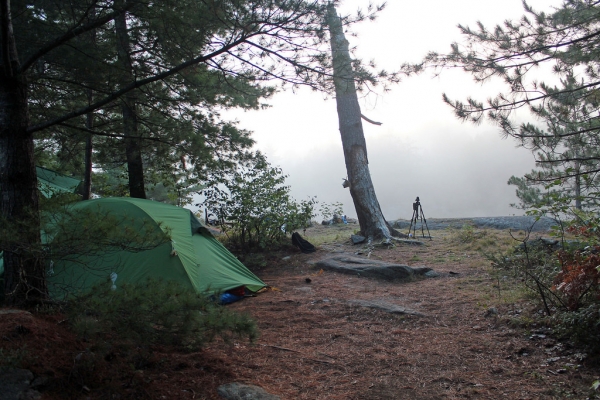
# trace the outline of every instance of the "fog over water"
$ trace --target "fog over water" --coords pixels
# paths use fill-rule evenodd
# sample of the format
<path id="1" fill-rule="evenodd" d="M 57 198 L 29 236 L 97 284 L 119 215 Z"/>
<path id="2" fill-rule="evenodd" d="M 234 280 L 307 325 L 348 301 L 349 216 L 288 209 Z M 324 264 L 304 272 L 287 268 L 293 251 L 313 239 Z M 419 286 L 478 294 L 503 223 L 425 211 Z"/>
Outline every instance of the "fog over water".
<path id="1" fill-rule="evenodd" d="M 534 158 L 528 150 L 516 147 L 514 139 L 502 139 L 499 129 L 487 122 L 477 125 L 462 123 L 454 117 L 451 109 L 441 101 L 444 91 L 452 98 L 463 100 L 470 94 L 482 101 L 503 89 L 501 81 L 477 86 L 468 75 L 458 71 L 445 71 L 436 78 L 430 73 L 405 79 L 388 93 L 370 94 L 360 99 L 362 113 L 370 119 L 381 122 L 382 126 L 371 125 L 363 121 L 371 174 L 377 196 L 385 217 L 389 220 L 411 217 L 413 200 L 419 195 L 426 218 L 521 215 L 522 211 L 509 206 L 517 200 L 514 187 L 506 185 L 511 175 L 520 176 L 534 168 Z M 288 178 L 292 196 L 298 200 L 314 195 L 322 203 L 343 202 L 346 215 L 356 216 L 348 189 L 341 187 L 346 172 L 338 126 L 335 101 L 305 89 L 294 92 L 288 91 L 275 95 L 268 110 L 245 112 L 228 112 L 225 116 L 239 121 L 241 127 L 252 130 L 257 148 L 264 152 L 272 165 L 281 167 Z M 392 0 L 376 22 L 365 22 L 356 30 L 358 37 L 347 37 L 351 44 L 358 46 L 358 56 L 367 60 L 374 59 L 378 66 L 391 70 L 398 67 L 402 62 L 418 62 L 429 50 L 448 51 L 452 41 L 460 41 L 457 23 L 473 26 L 478 19 L 487 24 L 500 23 L 507 18 L 518 19 L 523 15 L 521 0 L 490 1 L 484 0 L 431 1 L 426 4 Z M 368 1 L 348 0 L 343 3 L 343 12 L 367 7 Z M 530 3 L 537 9 L 550 10 L 548 3 L 560 3 L 537 0 Z M 530 119 L 529 115 L 523 114 L 519 118 Z"/>

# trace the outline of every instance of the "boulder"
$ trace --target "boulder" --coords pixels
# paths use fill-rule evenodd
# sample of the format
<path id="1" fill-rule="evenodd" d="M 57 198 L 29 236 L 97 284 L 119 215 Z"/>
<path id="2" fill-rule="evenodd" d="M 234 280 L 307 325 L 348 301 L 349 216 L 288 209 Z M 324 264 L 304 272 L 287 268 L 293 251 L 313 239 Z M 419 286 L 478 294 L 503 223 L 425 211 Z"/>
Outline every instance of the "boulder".
<path id="1" fill-rule="evenodd" d="M 406 265 L 396 264 L 376 260 L 347 256 L 338 256 L 321 260 L 315 263 L 316 267 L 329 271 L 379 279 L 390 281 L 409 281 L 419 276 L 424 276 L 433 269 L 425 267 L 413 268 Z"/>

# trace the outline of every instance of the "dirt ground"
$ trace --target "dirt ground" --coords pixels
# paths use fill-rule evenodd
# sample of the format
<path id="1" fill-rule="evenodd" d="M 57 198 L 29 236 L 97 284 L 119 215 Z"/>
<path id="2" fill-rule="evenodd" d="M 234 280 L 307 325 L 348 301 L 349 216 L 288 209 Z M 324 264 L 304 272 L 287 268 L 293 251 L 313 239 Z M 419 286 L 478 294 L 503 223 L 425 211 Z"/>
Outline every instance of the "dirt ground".
<path id="1" fill-rule="evenodd" d="M 531 315 L 540 311 L 517 287 L 512 277 L 493 271 L 481 253 L 516 244 L 507 230 L 441 230 L 432 232 L 433 240 L 423 239 L 424 246 L 400 244 L 391 248 L 353 246 L 347 238 L 357 226 L 318 226 L 308 230 L 303 237 L 317 245 L 317 253 L 303 254 L 296 250 L 270 255 L 254 271 L 272 289 L 227 307 L 252 315 L 259 325 L 260 336 L 256 342 L 214 343 L 201 352 L 185 354 L 166 348 L 155 348 L 151 357 L 136 363 L 116 352 L 101 358 L 94 355 L 92 345 L 74 338 L 58 315 L 0 314 L 0 348 L 6 353 L 25 347 L 24 364 L 37 375 L 51 378 L 40 389 L 46 399 L 79 398 L 219 399 L 215 389 L 223 383 L 238 382 L 256 385 L 284 399 L 581 399 L 593 397 L 590 387 L 600 374 L 597 364 L 566 342 L 553 339 L 547 329 L 536 324 Z M 314 266 L 314 261 L 337 254 L 354 254 L 359 251 L 370 258 L 432 268 L 441 276 L 404 283 L 393 283 L 321 271 Z M 424 316 L 393 314 L 357 305 L 354 300 L 383 301 L 416 311 Z"/>

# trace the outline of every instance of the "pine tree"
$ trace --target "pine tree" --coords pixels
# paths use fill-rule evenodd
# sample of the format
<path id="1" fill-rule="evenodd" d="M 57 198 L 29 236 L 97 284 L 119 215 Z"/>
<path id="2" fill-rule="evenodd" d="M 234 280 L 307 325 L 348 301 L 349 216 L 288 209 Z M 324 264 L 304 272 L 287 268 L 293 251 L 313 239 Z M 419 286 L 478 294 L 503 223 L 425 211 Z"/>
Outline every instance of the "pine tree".
<path id="1" fill-rule="evenodd" d="M 458 118 L 477 123 L 486 117 L 500 127 L 505 135 L 515 138 L 521 146 L 532 150 L 539 168 L 522 178 L 511 178 L 510 184 L 517 184 L 521 200 L 528 204 L 533 194 L 543 195 L 542 186 L 555 182 L 554 190 L 573 197 L 575 207 L 595 206 L 595 195 L 600 167 L 600 69 L 600 5 L 594 0 L 565 0 L 562 5 L 551 13 L 537 12 L 524 3 L 526 15 L 518 21 L 506 21 L 490 30 L 480 23 L 475 30 L 459 24 L 465 42 L 452 44 L 452 50 L 448 54 L 430 53 L 420 64 L 403 66 L 404 72 L 411 74 L 427 68 L 460 68 L 472 75 L 476 82 L 485 82 L 495 77 L 504 80 L 507 90 L 484 102 L 469 97 L 465 102 L 451 100 L 446 93 L 443 100 L 453 108 Z M 543 123 L 515 123 L 512 117 L 514 112 L 525 107 Z M 559 83 L 553 84 L 539 80 L 539 68 L 542 64 L 551 67 L 554 77 L 559 77 Z M 542 191 L 526 191 L 534 185 Z"/>
<path id="2" fill-rule="evenodd" d="M 236 86 L 234 77 L 249 83 L 256 81 L 263 83 L 277 80 L 288 85 L 303 85 L 327 92 L 332 92 L 331 63 L 325 26 L 326 4 L 310 0 L 272 0 L 166 1 L 150 3 L 133 0 L 123 0 L 121 8 L 111 1 L 97 0 L 56 2 L 42 1 L 31 3 L 20 0 L 0 0 L 0 215 L 4 220 L 2 229 L 21 224 L 31 227 L 32 237 L 17 246 L 3 241 L 7 303 L 24 303 L 33 292 L 42 298 L 46 293 L 44 273 L 40 262 L 28 252 L 27 245 L 40 243 L 35 169 L 34 136 L 55 146 L 55 130 L 69 129 L 67 135 L 77 131 L 120 140 L 125 138 L 108 129 L 123 100 L 132 94 L 139 100 L 153 84 L 171 91 L 171 79 L 185 80 L 199 68 L 204 67 L 220 76 L 224 84 Z M 139 57 L 130 64 L 134 70 L 129 81 L 123 80 L 112 34 L 116 19 L 124 13 L 128 14 L 129 36 L 138 47 L 131 51 Z M 394 81 L 393 75 L 371 73 L 354 76 L 358 89 L 366 82 Z M 97 46 L 84 45 L 80 38 L 92 31 L 96 32 Z M 40 104 L 33 103 L 31 96 L 34 88 L 48 94 Z M 95 111 L 92 133 L 85 126 L 85 115 Z M 370 15 L 360 15 L 353 20 L 345 19 L 347 24 L 363 20 Z M 88 105 L 90 85 L 93 89 L 92 101 Z M 354 60 L 354 65 L 361 71 L 359 60 Z M 107 131 L 97 130 L 106 123 Z M 73 66 L 81 61 L 81 69 Z"/>

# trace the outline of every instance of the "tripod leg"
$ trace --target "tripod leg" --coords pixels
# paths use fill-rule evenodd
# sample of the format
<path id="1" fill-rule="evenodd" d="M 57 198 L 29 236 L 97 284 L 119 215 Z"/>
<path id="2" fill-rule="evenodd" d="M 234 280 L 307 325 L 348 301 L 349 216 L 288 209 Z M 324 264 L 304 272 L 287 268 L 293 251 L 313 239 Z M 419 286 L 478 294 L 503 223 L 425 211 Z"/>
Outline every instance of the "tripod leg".
<path id="1" fill-rule="evenodd" d="M 427 229 L 429 238 L 430 238 L 431 241 L 432 239 L 429 229 L 427 225 L 426 219 L 422 210 L 421 208 L 421 212 L 422 218 L 424 222 L 425 226 Z"/>
<path id="2" fill-rule="evenodd" d="M 418 219 L 418 214 L 415 210 L 415 215 L 413 229 L 413 238 L 416 238 L 416 226 Z"/>
<path id="3" fill-rule="evenodd" d="M 413 211 L 413 215 L 411 216 L 411 220 L 408 233 L 410 237 L 410 234 L 413 227 L 413 221 L 415 221 L 415 225 L 416 225 L 415 216 L 416 211 Z"/>

